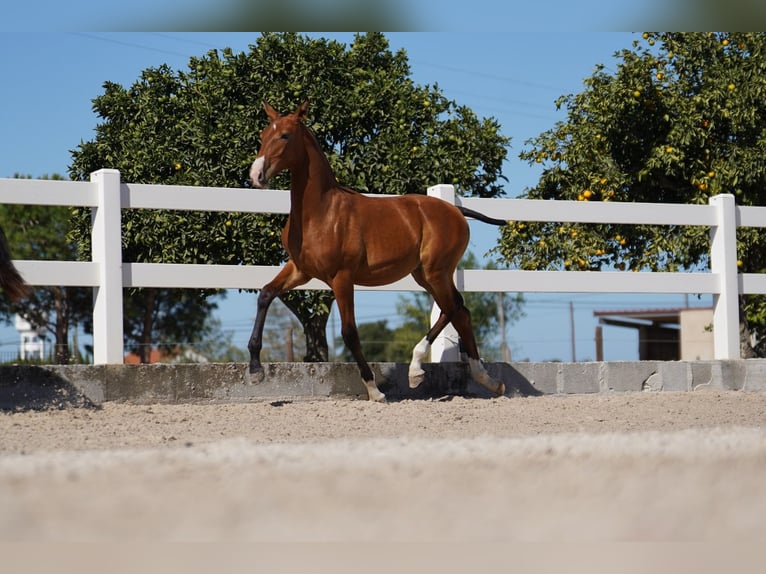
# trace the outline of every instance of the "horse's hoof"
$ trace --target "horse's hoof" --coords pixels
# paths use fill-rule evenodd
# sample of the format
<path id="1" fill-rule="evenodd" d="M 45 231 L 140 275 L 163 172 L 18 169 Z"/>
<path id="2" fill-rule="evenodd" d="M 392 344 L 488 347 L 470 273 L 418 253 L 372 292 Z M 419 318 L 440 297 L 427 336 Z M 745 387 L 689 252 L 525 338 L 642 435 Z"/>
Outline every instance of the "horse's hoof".
<path id="1" fill-rule="evenodd" d="M 370 402 L 386 403 L 387 401 L 385 394 L 379 391 L 377 388 L 371 389 L 368 388 L 368 397 Z"/>
<path id="2" fill-rule="evenodd" d="M 494 392 L 499 396 L 504 396 L 506 388 L 505 389 L 505 384 L 501 382 L 499 382 Z"/>
<path id="3" fill-rule="evenodd" d="M 251 366 L 248 371 L 248 383 L 252 384 L 256 383 L 260 383 L 264 381 L 265 377 L 265 372 L 262 366 L 254 367 Z"/>
<path id="4" fill-rule="evenodd" d="M 425 372 L 421 371 L 420 373 L 410 373 L 408 377 L 409 385 L 410 389 L 414 389 L 418 387 L 423 383 L 425 376 Z"/>

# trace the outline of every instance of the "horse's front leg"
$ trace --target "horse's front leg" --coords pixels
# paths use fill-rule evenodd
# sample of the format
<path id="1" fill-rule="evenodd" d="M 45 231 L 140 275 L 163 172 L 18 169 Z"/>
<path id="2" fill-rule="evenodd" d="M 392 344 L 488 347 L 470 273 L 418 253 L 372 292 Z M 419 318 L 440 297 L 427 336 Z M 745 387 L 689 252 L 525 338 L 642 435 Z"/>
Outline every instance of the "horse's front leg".
<path id="1" fill-rule="evenodd" d="M 290 259 L 273 280 L 262 288 L 258 296 L 256 316 L 251 336 L 248 343 L 250 358 L 248 373 L 251 381 L 263 381 L 264 373 L 260 360 L 260 353 L 262 349 L 263 332 L 268 309 L 274 298 L 289 290 L 307 282 L 310 278 L 301 272 Z"/>
<path id="2" fill-rule="evenodd" d="M 367 389 L 369 400 L 379 402 L 386 402 L 386 397 L 378 388 L 373 373 L 362 352 L 360 339 L 355 321 L 353 279 L 349 276 L 339 274 L 331 284 L 339 311 L 341 323 L 341 332 L 344 342 L 356 360 L 364 384 Z"/>

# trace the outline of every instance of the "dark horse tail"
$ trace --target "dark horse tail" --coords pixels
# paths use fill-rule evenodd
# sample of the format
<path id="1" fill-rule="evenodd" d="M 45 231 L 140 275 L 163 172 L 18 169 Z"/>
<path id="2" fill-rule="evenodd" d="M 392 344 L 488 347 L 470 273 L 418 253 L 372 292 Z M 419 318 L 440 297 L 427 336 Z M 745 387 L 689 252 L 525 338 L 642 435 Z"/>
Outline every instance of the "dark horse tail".
<path id="1" fill-rule="evenodd" d="M 13 264 L 8 243 L 2 228 L 0 228 L 0 288 L 9 296 L 12 301 L 17 301 L 29 294 L 30 289 Z"/>
<path id="2" fill-rule="evenodd" d="M 473 210 L 460 206 L 457 207 L 465 217 L 469 217 L 486 223 L 499 226 L 503 226 L 507 224 L 507 220 L 498 219 L 489 217 Z"/>

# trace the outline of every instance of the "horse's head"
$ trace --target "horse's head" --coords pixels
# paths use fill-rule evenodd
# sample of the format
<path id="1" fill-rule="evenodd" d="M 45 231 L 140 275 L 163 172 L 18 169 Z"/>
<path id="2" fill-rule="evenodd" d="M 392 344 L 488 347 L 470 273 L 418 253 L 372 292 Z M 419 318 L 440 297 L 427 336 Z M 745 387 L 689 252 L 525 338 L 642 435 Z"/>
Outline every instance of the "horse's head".
<path id="1" fill-rule="evenodd" d="M 304 101 L 293 113 L 282 116 L 271 107 L 268 103 L 264 102 L 264 108 L 270 120 L 269 124 L 263 131 L 261 135 L 261 147 L 250 169 L 250 177 L 254 188 L 265 188 L 270 178 L 284 170 L 289 169 L 299 161 L 304 161 L 304 152 L 301 130 L 302 122 L 308 110 L 308 101 Z"/>

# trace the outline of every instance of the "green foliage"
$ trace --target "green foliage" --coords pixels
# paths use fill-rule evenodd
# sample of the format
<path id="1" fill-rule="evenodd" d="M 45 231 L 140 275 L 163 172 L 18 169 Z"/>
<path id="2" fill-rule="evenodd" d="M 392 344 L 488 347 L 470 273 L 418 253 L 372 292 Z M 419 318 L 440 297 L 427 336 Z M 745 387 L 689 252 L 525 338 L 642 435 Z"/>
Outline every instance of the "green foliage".
<path id="1" fill-rule="evenodd" d="M 233 333 L 229 331 L 224 331 L 219 319 L 213 317 L 206 321 L 203 331 L 199 333 L 187 352 L 176 353 L 183 348 L 175 349 L 174 362 L 245 362 L 248 358 L 245 350 L 233 344 Z"/>
<path id="2" fill-rule="evenodd" d="M 75 328 L 79 324 L 87 324 L 91 321 L 92 305 L 91 289 L 59 286 L 34 287 L 30 296 L 13 305 L 7 298 L 0 298 L 0 314 L 7 323 L 17 313 L 24 317 L 33 325 L 45 328 L 53 337 L 56 363 L 68 363 L 74 360 L 69 337 L 70 328 Z M 15 259 L 66 261 L 76 259 L 77 246 L 67 240 L 69 225 L 69 211 L 67 207 L 23 205 L 0 205 L 0 227 L 5 231 Z M 53 174 L 39 179 L 62 180 L 61 175 Z M 29 179 L 18 174 L 16 178 Z M 75 355 L 80 350 L 74 349 Z"/>
<path id="3" fill-rule="evenodd" d="M 734 193 L 738 205 L 763 205 L 766 172 L 766 33 L 645 33 L 617 55 L 615 69 L 599 65 L 591 77 L 585 79 L 582 93 L 560 97 L 557 104 L 567 110 L 567 119 L 529 142 L 520 158 L 545 166 L 538 185 L 524 193 L 526 198 L 602 201 L 666 202 L 704 204 L 716 193 Z M 708 265 L 709 237 L 707 228 L 671 226 L 636 226 L 517 222 L 505 228 L 497 251 L 507 263 L 522 269 L 553 269 L 598 270 L 610 268 L 637 270 L 672 271 L 704 268 Z M 766 271 L 766 238 L 760 229 L 746 229 L 738 234 L 738 250 L 744 272 Z M 764 333 L 766 315 L 749 305 L 748 319 Z"/>
<path id="4" fill-rule="evenodd" d="M 209 299 L 203 291 L 188 289 L 132 289 L 124 299 L 124 334 L 128 348 L 136 353 L 142 358 L 142 362 L 147 362 L 152 346 L 173 353 L 190 341 L 196 341 L 210 330 L 210 314 L 218 305 Z"/>
<path id="5" fill-rule="evenodd" d="M 291 111 L 307 97 L 311 102 L 309 124 L 323 146 L 340 182 L 364 192 L 423 194 L 429 185 L 453 182 L 461 194 L 488 197 L 503 194 L 499 182 L 509 140 L 500 134 L 495 119 L 479 119 L 471 110 L 445 98 L 438 87 L 413 84 L 405 51 L 390 52 L 387 39 L 380 33 L 357 35 L 350 46 L 324 39 L 313 39 L 294 33 L 264 33 L 246 54 L 215 50 L 190 60 L 188 69 L 175 71 L 166 66 L 144 70 L 138 80 L 128 88 L 106 81 L 103 94 L 94 99 L 94 110 L 102 120 L 92 141 L 84 142 L 73 152 L 72 179 L 87 179 L 91 172 L 104 167 L 120 169 L 123 181 L 201 186 L 241 187 L 246 184 L 249 167 L 259 146 L 259 134 L 266 122 L 261 103 L 265 99 L 278 110 Z M 285 217 L 252 214 L 125 210 L 123 214 L 123 247 L 124 261 L 235 264 L 278 264 L 286 258 L 279 239 Z M 307 333 L 320 334 L 333 300 L 330 292 L 293 292 L 285 302 L 297 314 Z M 80 210 L 74 236 L 86 254 L 89 249 L 89 212 Z M 321 356 L 311 334 L 309 357 Z M 273 180 L 274 188 L 289 187 L 287 178 Z"/>
<path id="6" fill-rule="evenodd" d="M 275 300 L 269 310 L 268 320 L 265 326 L 263 336 L 263 349 L 261 355 L 262 360 L 266 362 L 285 361 L 289 359 L 287 345 L 288 337 L 292 345 L 293 355 L 293 360 L 302 360 L 307 354 L 305 341 L 300 338 L 301 326 L 296 318 L 280 300 Z"/>
<path id="7" fill-rule="evenodd" d="M 392 348 L 393 331 L 389 328 L 387 320 L 376 321 L 358 324 L 358 330 L 360 339 L 365 357 L 368 361 L 375 362 L 392 362 L 401 361 L 403 357 L 402 353 L 397 353 Z M 338 349 L 338 360 L 346 362 L 353 362 L 354 359 L 350 351 L 345 345 L 342 339 L 339 336 L 335 342 Z"/>

